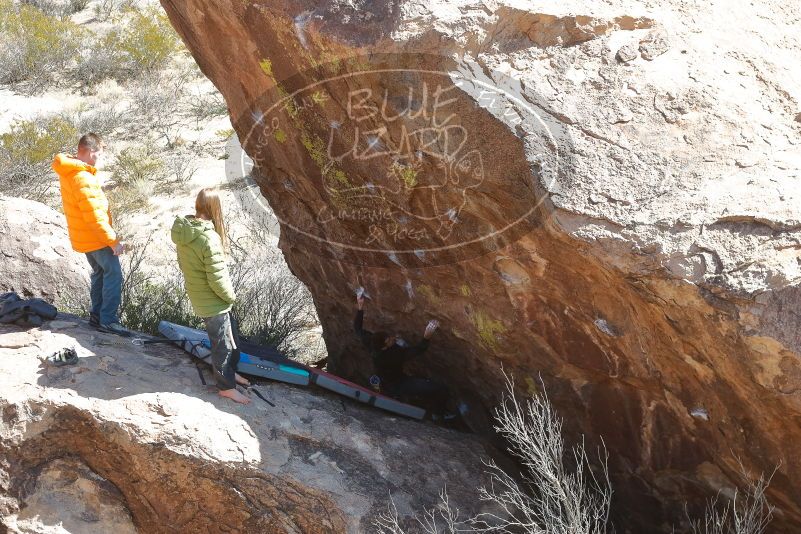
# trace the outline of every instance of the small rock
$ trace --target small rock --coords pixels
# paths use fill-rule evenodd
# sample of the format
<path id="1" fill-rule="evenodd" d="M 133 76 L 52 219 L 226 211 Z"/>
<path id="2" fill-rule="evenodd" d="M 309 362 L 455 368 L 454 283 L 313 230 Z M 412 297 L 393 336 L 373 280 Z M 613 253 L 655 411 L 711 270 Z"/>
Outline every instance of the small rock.
<path id="1" fill-rule="evenodd" d="M 665 34 L 660 31 L 649 32 L 647 36 L 641 40 L 639 44 L 639 50 L 641 53 L 643 58 L 650 61 L 663 54 L 670 48 L 670 45 Z"/>
<path id="2" fill-rule="evenodd" d="M 801 123 L 801 112 L 797 114 L 795 118 L 795 121 Z"/>
<path id="3" fill-rule="evenodd" d="M 615 101 L 606 106 L 601 110 L 604 120 L 610 124 L 628 123 L 634 118 L 633 112 L 621 101 Z"/>
<path id="4" fill-rule="evenodd" d="M 639 57 L 639 52 L 637 48 L 632 44 L 623 45 L 617 52 L 616 59 L 622 63 L 629 63 L 633 61 Z"/>
<path id="5" fill-rule="evenodd" d="M 589 197 L 589 201 L 593 204 L 599 204 L 604 203 L 606 202 L 606 198 L 601 195 L 593 193 Z"/>
<path id="6" fill-rule="evenodd" d="M 747 168 L 755 166 L 759 161 L 753 156 L 745 156 L 735 160 L 736 166 L 742 168 Z"/>

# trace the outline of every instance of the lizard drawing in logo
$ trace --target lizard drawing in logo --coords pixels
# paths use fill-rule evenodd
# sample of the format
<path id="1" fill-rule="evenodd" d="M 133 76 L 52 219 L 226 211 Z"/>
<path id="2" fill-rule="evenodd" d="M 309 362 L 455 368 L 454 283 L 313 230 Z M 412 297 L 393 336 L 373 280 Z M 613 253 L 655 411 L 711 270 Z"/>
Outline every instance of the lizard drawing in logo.
<path id="1" fill-rule="evenodd" d="M 466 150 L 467 130 L 458 123 L 439 127 L 423 127 L 406 133 L 400 144 L 405 150 L 387 148 L 389 136 L 383 137 L 368 136 L 368 150 L 362 153 L 358 159 L 365 159 L 384 156 L 388 162 L 386 173 L 372 181 L 366 181 L 363 185 L 347 187 L 334 187 L 324 181 L 327 191 L 332 194 L 345 194 L 350 198 L 359 198 L 374 204 L 385 205 L 392 208 L 395 219 L 401 225 L 413 219 L 436 224 L 435 234 L 442 240 L 449 238 L 468 200 L 468 194 L 484 181 L 483 157 L 478 149 Z M 332 219 L 331 214 L 321 212 L 317 220 L 324 222 L 323 218 Z"/>

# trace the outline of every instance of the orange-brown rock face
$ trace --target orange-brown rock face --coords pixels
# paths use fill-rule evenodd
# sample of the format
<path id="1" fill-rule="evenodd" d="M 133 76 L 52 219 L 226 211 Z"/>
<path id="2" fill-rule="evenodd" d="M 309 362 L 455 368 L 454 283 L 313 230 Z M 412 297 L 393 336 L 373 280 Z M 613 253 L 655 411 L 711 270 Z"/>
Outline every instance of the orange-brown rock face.
<path id="1" fill-rule="evenodd" d="M 687 10 L 680 1 L 655 9 L 629 3 L 553 2 L 315 2 L 161 1 L 200 65 L 225 96 L 242 146 L 255 164 L 253 174 L 281 225 L 281 246 L 294 273 L 311 288 L 322 323 L 333 369 L 363 380 L 373 369 L 351 330 L 355 288 L 368 290 L 366 327 L 397 332 L 415 342 L 432 317 L 443 324 L 417 371 L 447 378 L 457 396 L 479 396 L 488 407 L 500 396 L 501 368 L 513 374 L 522 390 L 536 391 L 541 377 L 571 436 L 583 433 L 594 443 L 605 440 L 614 474 L 616 523 L 619 531 L 655 532 L 678 524 L 684 501 L 696 506 L 710 493 L 735 487 L 741 463 L 753 474 L 776 472 L 768 496 L 777 509 L 775 531 L 801 530 L 801 458 L 796 451 L 801 432 L 799 305 L 799 156 L 798 33 L 790 30 L 799 8 L 785 7 L 782 13 L 759 3 L 739 2 L 725 13 Z"/>

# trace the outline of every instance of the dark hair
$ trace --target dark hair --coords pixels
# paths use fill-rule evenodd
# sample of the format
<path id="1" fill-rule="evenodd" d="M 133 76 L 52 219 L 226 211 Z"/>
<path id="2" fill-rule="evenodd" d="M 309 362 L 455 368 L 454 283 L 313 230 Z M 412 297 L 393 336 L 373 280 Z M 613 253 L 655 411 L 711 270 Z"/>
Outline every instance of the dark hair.
<path id="1" fill-rule="evenodd" d="M 79 149 L 83 147 L 91 151 L 97 151 L 103 148 L 103 142 L 100 136 L 94 133 L 89 133 L 85 134 L 79 139 L 78 146 Z"/>
<path id="2" fill-rule="evenodd" d="M 382 331 L 372 333 L 371 340 L 371 346 L 372 350 L 377 351 L 383 350 L 387 339 L 389 337 L 387 333 Z"/>

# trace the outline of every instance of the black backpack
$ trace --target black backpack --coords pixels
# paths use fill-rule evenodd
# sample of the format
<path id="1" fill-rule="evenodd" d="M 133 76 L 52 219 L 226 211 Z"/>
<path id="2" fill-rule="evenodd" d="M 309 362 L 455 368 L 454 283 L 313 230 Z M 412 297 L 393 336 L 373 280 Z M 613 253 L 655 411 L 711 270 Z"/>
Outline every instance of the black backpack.
<path id="1" fill-rule="evenodd" d="M 39 298 L 35 298 L 23 300 L 14 292 L 0 293 L 0 323 L 12 323 L 20 326 L 33 327 L 41 326 L 44 321 L 51 320 L 57 316 L 57 308 L 51 304 Z"/>

